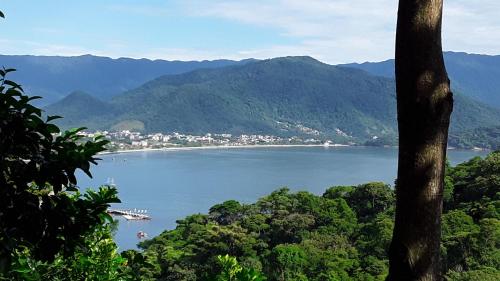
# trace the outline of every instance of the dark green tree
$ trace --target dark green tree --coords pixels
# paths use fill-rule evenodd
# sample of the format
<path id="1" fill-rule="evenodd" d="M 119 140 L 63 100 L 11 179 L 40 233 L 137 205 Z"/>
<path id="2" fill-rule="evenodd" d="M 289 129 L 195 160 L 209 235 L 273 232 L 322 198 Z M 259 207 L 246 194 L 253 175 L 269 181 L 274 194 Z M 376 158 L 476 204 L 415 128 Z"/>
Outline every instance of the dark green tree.
<path id="1" fill-rule="evenodd" d="M 99 191 L 89 192 L 83 195 L 79 193 L 75 173 L 79 169 L 91 177 L 90 166 L 98 160 L 95 155 L 104 150 L 107 141 L 99 137 L 89 141 L 83 141 L 79 133 L 83 128 L 62 132 L 51 121 L 60 117 L 54 116 L 43 117 L 42 110 L 29 103 L 38 97 L 29 97 L 23 93 L 21 85 L 7 79 L 7 75 L 15 69 L 0 69 L 0 274 L 8 272 L 14 251 L 26 247 L 35 259 L 43 261 L 52 261 L 57 254 L 71 255 L 76 246 L 84 244 L 85 236 L 110 219 L 106 212 L 110 203 L 119 202 L 116 189 L 112 187 L 101 187 Z"/>
<path id="2" fill-rule="evenodd" d="M 211 218 L 212 218 L 220 224 L 225 225 L 229 224 L 236 220 L 240 216 L 242 208 L 241 204 L 235 200 L 229 200 L 219 204 L 215 205 L 209 209 L 209 214 Z"/>

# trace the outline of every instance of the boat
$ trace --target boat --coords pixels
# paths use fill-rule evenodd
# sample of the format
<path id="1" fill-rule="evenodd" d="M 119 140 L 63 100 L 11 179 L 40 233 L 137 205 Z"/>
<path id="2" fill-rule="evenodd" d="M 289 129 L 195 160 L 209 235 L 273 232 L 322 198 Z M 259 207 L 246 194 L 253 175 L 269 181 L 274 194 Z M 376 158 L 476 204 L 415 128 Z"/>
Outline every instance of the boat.
<path id="1" fill-rule="evenodd" d="M 139 231 L 136 236 L 137 236 L 138 239 L 143 239 L 148 237 L 148 234 L 143 231 Z"/>
<path id="2" fill-rule="evenodd" d="M 114 178 L 111 177 L 107 179 L 106 184 L 107 185 L 114 187 L 116 187 L 116 185 L 114 181 Z"/>
<path id="3" fill-rule="evenodd" d="M 134 211 L 128 210 L 124 210 L 110 209 L 106 212 L 112 215 L 122 216 L 123 217 L 128 220 L 151 220 L 151 216 L 147 215 L 147 210 L 139 210 L 135 209 Z"/>

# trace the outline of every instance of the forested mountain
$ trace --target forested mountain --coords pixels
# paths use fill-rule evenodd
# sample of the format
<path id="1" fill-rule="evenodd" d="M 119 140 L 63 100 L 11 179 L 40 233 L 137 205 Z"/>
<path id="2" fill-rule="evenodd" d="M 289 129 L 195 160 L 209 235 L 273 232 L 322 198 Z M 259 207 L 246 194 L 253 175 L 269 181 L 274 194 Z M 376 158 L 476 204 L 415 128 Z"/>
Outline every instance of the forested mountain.
<path id="1" fill-rule="evenodd" d="M 451 81 L 452 89 L 484 103 L 490 105 L 500 108 L 500 75 L 500 56 L 495 56 L 472 54 L 453 52 L 445 52 L 444 57 L 447 70 Z M 347 64 L 346 66 L 362 69 L 376 75 L 387 77 L 394 77 L 394 59 L 381 62 L 369 62 L 361 64 Z"/>
<path id="2" fill-rule="evenodd" d="M 332 137 L 339 141 L 351 140 L 359 143 L 377 137 L 386 141 L 395 139 L 396 129 L 395 87 L 392 79 L 374 76 L 362 70 L 325 64 L 308 57 L 285 57 L 214 69 L 204 69 L 182 74 L 162 76 L 135 89 L 115 97 L 105 105 L 100 101 L 72 94 L 61 101 L 46 108 L 48 113 L 62 115 L 67 119 L 60 121 L 63 126 L 86 126 L 97 129 L 121 128 L 142 129 L 151 132 L 169 132 L 176 131 L 188 133 L 222 132 L 235 134 L 252 133 L 283 135 L 304 135 Z M 500 125 L 500 111 L 481 104 L 456 92 L 455 107 L 451 132 L 458 133 L 478 127 Z M 94 107 L 92 114 L 82 114 L 82 109 Z M 89 105 L 93 101 L 95 106 Z"/>
<path id="3" fill-rule="evenodd" d="M 202 68 L 214 68 L 236 64 L 240 62 L 226 60 L 204 61 L 174 61 L 139 59 L 121 58 L 117 59 L 88 55 L 71 57 L 51 56 L 22 56 L 0 55 L 0 67 L 20 69 L 11 75 L 11 79 L 17 80 L 30 95 L 37 95 L 45 98 L 39 101 L 48 104 L 58 101 L 72 92 L 80 90 L 102 99 L 107 99 L 116 94 L 135 88 L 148 81 L 162 75 L 182 73 Z"/>

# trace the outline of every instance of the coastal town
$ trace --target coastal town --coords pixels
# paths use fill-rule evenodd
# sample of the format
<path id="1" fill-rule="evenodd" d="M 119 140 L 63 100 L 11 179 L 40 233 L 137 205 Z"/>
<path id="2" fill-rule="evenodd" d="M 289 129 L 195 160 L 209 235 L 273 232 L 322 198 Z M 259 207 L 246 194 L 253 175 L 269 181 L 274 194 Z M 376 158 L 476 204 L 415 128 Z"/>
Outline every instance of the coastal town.
<path id="1" fill-rule="evenodd" d="M 109 131 L 94 131 L 96 132 L 83 131 L 79 133 L 85 138 L 92 138 L 101 135 L 111 142 L 108 145 L 108 151 L 111 152 L 133 150 L 161 149 L 172 148 L 195 147 L 236 147 L 266 145 L 281 145 L 285 146 L 298 145 L 325 146 L 344 146 L 347 144 L 338 144 L 334 143 L 330 140 L 315 138 L 303 138 L 295 136 L 289 137 L 283 137 L 268 135 L 240 135 L 207 133 L 203 135 L 198 135 L 184 134 L 175 132 L 170 134 L 162 133 L 142 134 L 144 133 L 127 130 L 113 132 Z"/>

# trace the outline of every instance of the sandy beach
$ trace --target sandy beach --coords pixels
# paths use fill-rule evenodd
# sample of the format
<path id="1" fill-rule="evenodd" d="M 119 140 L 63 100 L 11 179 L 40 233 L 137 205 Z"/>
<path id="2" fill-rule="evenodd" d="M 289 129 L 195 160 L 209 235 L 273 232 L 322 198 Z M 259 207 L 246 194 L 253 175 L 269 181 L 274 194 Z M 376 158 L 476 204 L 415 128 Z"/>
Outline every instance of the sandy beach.
<path id="1" fill-rule="evenodd" d="M 176 147 L 154 148 L 133 149 L 125 150 L 109 151 L 101 152 L 100 155 L 107 154 L 111 154 L 140 152 L 163 151 L 187 151 L 194 150 L 217 149 L 227 149 L 256 148 L 279 148 L 302 147 L 349 147 L 349 145 L 339 144 L 331 144 L 327 146 L 320 144 L 314 144 L 308 145 L 304 144 L 292 145 L 293 144 L 287 145 L 282 145 L 277 144 L 273 145 L 239 145 L 217 146 L 209 146 L 187 147 Z"/>

